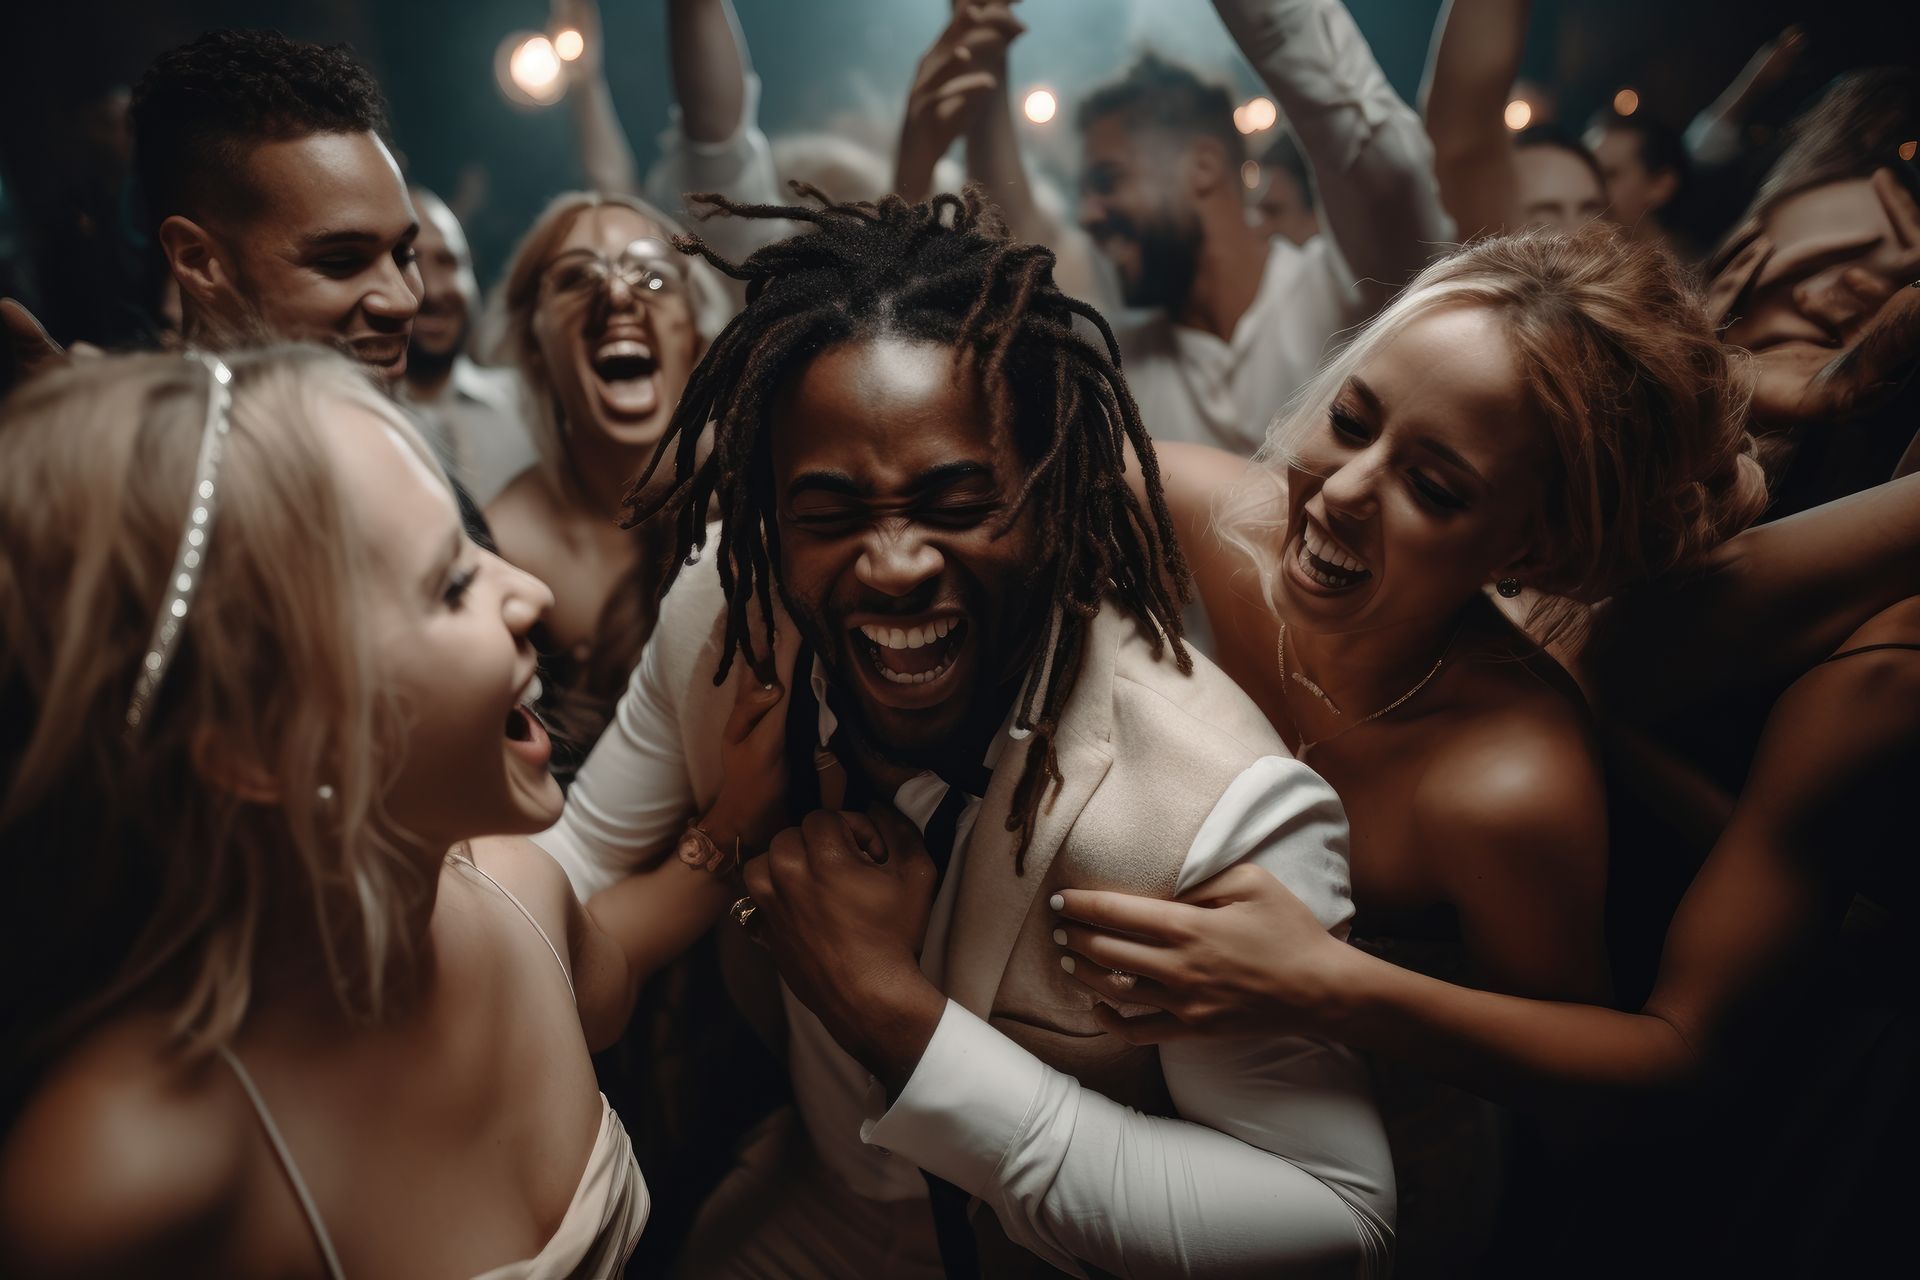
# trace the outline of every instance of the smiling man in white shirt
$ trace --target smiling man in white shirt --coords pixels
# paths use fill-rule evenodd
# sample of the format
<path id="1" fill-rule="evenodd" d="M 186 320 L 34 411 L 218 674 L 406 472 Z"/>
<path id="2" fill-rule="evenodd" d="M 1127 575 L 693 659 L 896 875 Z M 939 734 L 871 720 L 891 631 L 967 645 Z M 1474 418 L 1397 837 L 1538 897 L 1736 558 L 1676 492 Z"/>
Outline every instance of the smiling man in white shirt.
<path id="1" fill-rule="evenodd" d="M 1074 336 L 1073 320 L 1101 321 L 1052 287 L 1045 250 L 1010 244 L 969 201 L 943 226 L 926 207 L 819 211 L 814 230 L 755 255 L 754 301 L 708 353 L 682 400 L 660 454 L 673 476 L 677 556 L 698 552 L 710 501 L 723 513 L 718 545 L 680 576 L 612 724 L 579 774 L 560 825 L 540 838 L 583 893 L 649 885 L 674 847 L 762 854 L 779 826 L 805 819 L 747 872 L 762 897 L 734 905 L 778 964 L 797 1116 L 748 1153 L 697 1223 L 682 1268 L 699 1277 L 1068 1273 L 1267 1274 L 1284 1267 L 1351 1275 L 1383 1272 L 1391 1235 L 1392 1167 L 1361 1063 L 1338 1046 L 1280 1036 L 1142 1049 L 1104 1032 L 1088 992 L 1063 969 L 1049 898 L 1061 885 L 1099 884 L 1169 897 L 1249 858 L 1267 868 L 1338 930 L 1349 917 L 1344 814 L 1327 783 L 1289 757 L 1257 708 L 1216 669 L 1180 650 L 1173 535 L 1151 471 L 1144 503 L 1125 486 L 1125 447 L 1152 454 L 1108 354 Z M 890 803 L 916 825 L 942 874 L 894 827 L 898 855 L 880 866 L 853 854 L 834 813 Z M 739 752 L 745 739 L 774 743 L 776 761 Z M 711 422 L 711 452 L 687 448 Z M 730 707 L 762 707 L 750 728 Z"/>

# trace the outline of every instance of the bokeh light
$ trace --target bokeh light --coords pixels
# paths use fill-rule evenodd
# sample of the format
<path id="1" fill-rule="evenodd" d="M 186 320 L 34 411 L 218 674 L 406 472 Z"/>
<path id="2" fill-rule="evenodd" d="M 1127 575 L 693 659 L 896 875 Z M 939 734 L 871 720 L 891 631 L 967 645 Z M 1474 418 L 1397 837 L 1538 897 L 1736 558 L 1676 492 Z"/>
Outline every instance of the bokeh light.
<path id="1" fill-rule="evenodd" d="M 1509 130 L 1517 132 L 1526 128 L 1532 120 L 1533 110 L 1530 104 L 1523 99 L 1514 99 L 1507 104 L 1504 113 L 1504 122 Z"/>
<path id="2" fill-rule="evenodd" d="M 517 31 L 505 38 L 496 55 L 496 78 L 502 91 L 511 101 L 527 106 L 547 106 L 559 101 L 566 92 L 561 60 L 553 44 L 544 34 Z"/>
<path id="3" fill-rule="evenodd" d="M 1024 100 L 1024 113 L 1027 119 L 1036 124 L 1046 124 L 1055 118 L 1058 105 L 1054 94 L 1043 88 L 1037 88 L 1028 93 Z"/>
<path id="4" fill-rule="evenodd" d="M 1252 160 L 1246 160 L 1241 167 L 1241 177 L 1245 188 L 1251 191 L 1258 188 L 1261 178 L 1261 170 L 1259 164 Z"/>
<path id="5" fill-rule="evenodd" d="M 584 52 L 584 38 L 579 31 L 568 28 L 555 33 L 552 42 L 554 51 L 561 60 L 568 62 L 577 60 Z"/>
<path id="6" fill-rule="evenodd" d="M 1613 110 L 1620 116 L 1624 117 L 1633 115 L 1640 106 L 1640 97 L 1636 90 L 1629 87 L 1620 89 L 1613 97 Z"/>
<path id="7" fill-rule="evenodd" d="M 1920 140 L 1910 140 L 1901 144 L 1898 149 L 1898 155 L 1904 161 L 1912 161 L 1920 150 Z"/>
<path id="8" fill-rule="evenodd" d="M 1243 134 L 1252 134 L 1271 128 L 1278 119 L 1278 108 L 1269 98 L 1253 98 L 1235 110 L 1234 121 L 1236 128 Z"/>

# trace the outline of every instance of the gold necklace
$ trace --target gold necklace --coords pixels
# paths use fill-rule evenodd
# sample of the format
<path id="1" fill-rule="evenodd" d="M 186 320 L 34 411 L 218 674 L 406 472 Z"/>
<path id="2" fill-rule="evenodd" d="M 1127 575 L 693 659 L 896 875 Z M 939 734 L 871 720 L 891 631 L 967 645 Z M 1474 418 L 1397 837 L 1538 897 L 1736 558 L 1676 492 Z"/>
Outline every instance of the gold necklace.
<path id="1" fill-rule="evenodd" d="M 1336 739 L 1352 730 L 1392 712 L 1415 696 L 1438 674 L 1458 633 L 1457 625 L 1431 668 L 1411 688 L 1388 704 L 1318 740 L 1308 740 L 1302 735 L 1294 757 L 1304 762 L 1311 749 Z M 1277 644 L 1278 665 L 1282 683 L 1281 693 L 1284 704 L 1288 674 L 1285 656 L 1286 624 L 1283 620 L 1280 625 Z M 1337 715 L 1345 716 L 1320 687 L 1297 669 L 1291 677 L 1306 687 Z"/>

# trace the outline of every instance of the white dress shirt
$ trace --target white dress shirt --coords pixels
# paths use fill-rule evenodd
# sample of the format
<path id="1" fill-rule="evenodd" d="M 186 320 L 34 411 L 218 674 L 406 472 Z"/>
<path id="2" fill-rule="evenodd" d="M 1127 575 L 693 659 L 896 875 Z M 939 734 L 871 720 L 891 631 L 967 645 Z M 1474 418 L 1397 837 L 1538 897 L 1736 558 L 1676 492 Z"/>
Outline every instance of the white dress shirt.
<path id="1" fill-rule="evenodd" d="M 890 1109 L 873 1079 L 783 985 L 795 1105 L 822 1162 L 858 1194 L 879 1201 L 925 1197 L 924 1167 L 989 1203 L 1010 1239 L 1071 1274 L 1083 1274 L 1079 1260 L 1124 1275 L 1267 1275 L 1288 1261 L 1357 1255 L 1362 1275 L 1386 1273 L 1394 1197 L 1391 1157 L 1361 1060 L 1341 1045 L 1285 1036 L 1191 1039 L 1163 1047 L 1159 1061 L 1178 1119 L 1146 1116 L 1081 1087 L 951 1001 L 911 1079 Z M 609 726 L 577 777 L 558 825 L 535 839 L 561 864 L 582 898 L 664 853 L 696 804 L 680 750 L 683 691 L 665 687 L 650 643 Z M 1185 890 L 1245 859 L 1263 866 L 1303 899 L 1322 924 L 1344 936 L 1350 914 L 1344 812 L 1328 783 L 1295 760 L 1267 756 L 1250 765 L 1223 793 L 1187 851 L 1177 888 Z M 960 815 L 950 866 L 933 904 L 921 969 L 939 987 L 956 891 L 979 803 L 976 799 Z M 893 802 L 922 829 L 947 791 L 942 779 L 925 772 L 901 785 Z M 810 674 L 821 709 L 820 742 L 830 739 L 834 724 L 818 667 Z M 991 767 L 1012 734 L 998 733 L 985 761 Z"/>
<path id="2" fill-rule="evenodd" d="M 402 378 L 396 392 L 398 400 L 413 410 L 427 438 L 444 465 L 480 506 L 486 506 L 519 474 L 537 462 L 537 450 L 527 430 L 520 379 L 513 369 L 482 367 L 464 355 L 455 356 L 451 377 L 436 397 L 423 399 Z"/>
<path id="3" fill-rule="evenodd" d="M 1394 92 L 1344 6 L 1335 0 L 1216 0 L 1216 7 L 1241 50 L 1269 88 L 1313 167 L 1326 232 L 1299 246 L 1277 237 L 1270 242 L 1256 297 L 1228 339 L 1176 324 L 1165 311 L 1123 317 L 1115 326 L 1127 379 L 1148 430 L 1156 439 L 1204 443 L 1249 456 L 1263 443 L 1268 427 L 1349 331 L 1366 320 L 1456 233 L 1440 202 L 1430 142 L 1418 117 Z M 1100 303 L 1111 312 L 1119 300 L 1106 297 Z"/>
<path id="4" fill-rule="evenodd" d="M 781 186 L 768 139 L 756 119 L 762 86 L 757 75 L 747 71 L 740 123 L 731 138 L 711 143 L 686 138 L 677 104 L 670 109 L 670 123 L 658 138 L 660 155 L 643 182 L 647 198 L 661 209 L 687 219 L 686 225 L 725 258 L 738 262 L 762 246 L 786 238 L 804 228 L 786 220 L 721 217 L 700 221 L 684 202 L 688 193 L 717 192 L 743 204 L 792 204 L 799 199 Z M 728 278 L 727 284 L 736 290 L 745 287 Z"/>

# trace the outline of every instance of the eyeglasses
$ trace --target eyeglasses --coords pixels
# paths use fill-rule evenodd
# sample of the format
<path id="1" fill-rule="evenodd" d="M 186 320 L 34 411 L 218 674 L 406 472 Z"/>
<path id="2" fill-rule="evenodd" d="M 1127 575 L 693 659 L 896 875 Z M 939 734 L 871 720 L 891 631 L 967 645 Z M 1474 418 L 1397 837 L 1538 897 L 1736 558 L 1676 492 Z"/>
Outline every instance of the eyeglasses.
<path id="1" fill-rule="evenodd" d="M 585 248 L 569 250 L 557 256 L 541 279 L 542 292 L 552 298 L 574 304 L 611 296 L 616 280 L 646 305 L 657 305 L 668 300 L 685 301 L 688 290 L 684 267 L 668 245 L 654 238 L 642 238 L 629 243 L 616 260 Z"/>

